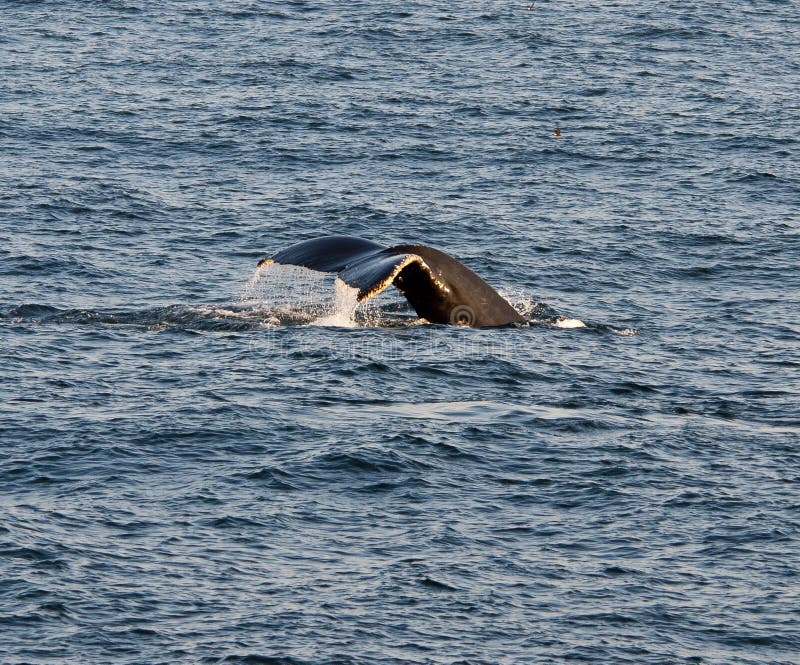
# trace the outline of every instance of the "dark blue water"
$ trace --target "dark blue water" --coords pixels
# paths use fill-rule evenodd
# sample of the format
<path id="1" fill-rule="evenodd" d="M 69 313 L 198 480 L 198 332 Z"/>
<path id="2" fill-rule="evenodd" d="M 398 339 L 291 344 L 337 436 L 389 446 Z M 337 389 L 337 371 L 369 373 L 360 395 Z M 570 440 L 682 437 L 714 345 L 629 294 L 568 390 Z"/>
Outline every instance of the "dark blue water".
<path id="1" fill-rule="evenodd" d="M 281 663 L 300 664 L 799 663 L 800 643 L 800 10 L 797 1 L 689 2 L 509 2 L 29 2 L 2 0 L 0 12 L 0 659 L 4 663 Z M 419 242 L 439 247 L 467 263 L 535 321 L 526 328 L 477 330 L 419 323 L 395 293 L 336 327 L 305 302 L 289 308 L 275 299 L 298 285 L 296 276 L 244 289 L 259 258 L 323 233 L 359 235 L 382 243 Z M 332 284 L 301 289 L 331 302 Z"/>

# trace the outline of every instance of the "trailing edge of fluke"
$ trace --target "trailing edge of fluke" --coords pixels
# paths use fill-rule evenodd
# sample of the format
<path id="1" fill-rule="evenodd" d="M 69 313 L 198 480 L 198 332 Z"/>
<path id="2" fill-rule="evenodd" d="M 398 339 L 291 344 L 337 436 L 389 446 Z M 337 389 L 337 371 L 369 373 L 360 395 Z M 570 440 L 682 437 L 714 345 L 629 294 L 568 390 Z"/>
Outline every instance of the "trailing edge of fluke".
<path id="1" fill-rule="evenodd" d="M 341 280 L 358 291 L 358 300 L 362 301 L 378 294 L 393 284 L 407 299 L 419 316 L 433 323 L 461 325 L 480 327 L 501 326 L 524 322 L 524 318 L 482 278 L 452 257 L 436 249 L 422 245 L 399 245 L 387 248 L 365 239 L 346 236 L 327 236 L 296 244 L 258 263 L 259 267 L 271 263 L 300 266 L 317 271 L 336 273 Z"/>

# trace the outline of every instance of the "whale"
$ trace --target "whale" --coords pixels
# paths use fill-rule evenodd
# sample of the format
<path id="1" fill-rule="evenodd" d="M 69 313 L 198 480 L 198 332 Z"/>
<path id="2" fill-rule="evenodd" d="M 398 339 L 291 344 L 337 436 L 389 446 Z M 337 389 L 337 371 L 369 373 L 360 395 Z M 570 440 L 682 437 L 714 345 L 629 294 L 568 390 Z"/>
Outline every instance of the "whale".
<path id="1" fill-rule="evenodd" d="M 476 327 L 500 327 L 522 323 L 526 320 L 500 294 L 478 275 L 453 257 L 440 250 L 420 244 L 403 244 L 387 247 L 363 238 L 333 235 L 300 242 L 258 262 L 258 267 L 274 264 L 299 266 L 315 271 L 333 273 L 347 285 L 358 290 L 357 299 L 362 302 L 377 295 L 392 285 L 405 297 L 419 316 L 432 323 Z"/>

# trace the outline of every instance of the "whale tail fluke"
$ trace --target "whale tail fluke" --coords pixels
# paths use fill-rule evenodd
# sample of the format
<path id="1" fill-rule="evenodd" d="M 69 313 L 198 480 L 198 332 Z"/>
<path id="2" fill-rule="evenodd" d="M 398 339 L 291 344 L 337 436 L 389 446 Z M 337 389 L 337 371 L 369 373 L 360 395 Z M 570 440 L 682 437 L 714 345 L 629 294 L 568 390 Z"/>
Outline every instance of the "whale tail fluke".
<path id="1" fill-rule="evenodd" d="M 319 271 L 336 273 L 339 278 L 351 287 L 358 289 L 358 300 L 363 301 L 380 293 L 393 284 L 407 299 L 418 315 L 434 323 L 465 325 L 476 327 L 509 325 L 523 322 L 524 318 L 484 280 L 460 262 L 441 251 L 422 245 L 401 245 L 385 248 L 369 240 L 346 236 L 327 236 L 299 243 L 259 262 L 259 266 L 271 263 L 299 266 Z"/>

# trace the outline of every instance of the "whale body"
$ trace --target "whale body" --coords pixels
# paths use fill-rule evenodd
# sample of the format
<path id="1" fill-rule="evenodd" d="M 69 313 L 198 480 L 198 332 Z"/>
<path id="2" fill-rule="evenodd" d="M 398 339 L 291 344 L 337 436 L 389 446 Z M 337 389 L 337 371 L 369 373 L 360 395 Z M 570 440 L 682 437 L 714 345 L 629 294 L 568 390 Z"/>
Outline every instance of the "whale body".
<path id="1" fill-rule="evenodd" d="M 404 295 L 419 316 L 433 323 L 460 325 L 479 327 L 504 326 L 524 322 L 524 318 L 482 278 L 454 258 L 439 250 L 424 245 L 408 244 L 385 247 L 366 239 L 347 236 L 326 236 L 295 244 L 259 262 L 258 267 L 272 263 L 299 266 L 318 271 L 334 273 L 345 283 L 358 290 L 358 302 L 363 301 L 378 294 L 392 284 Z"/>

